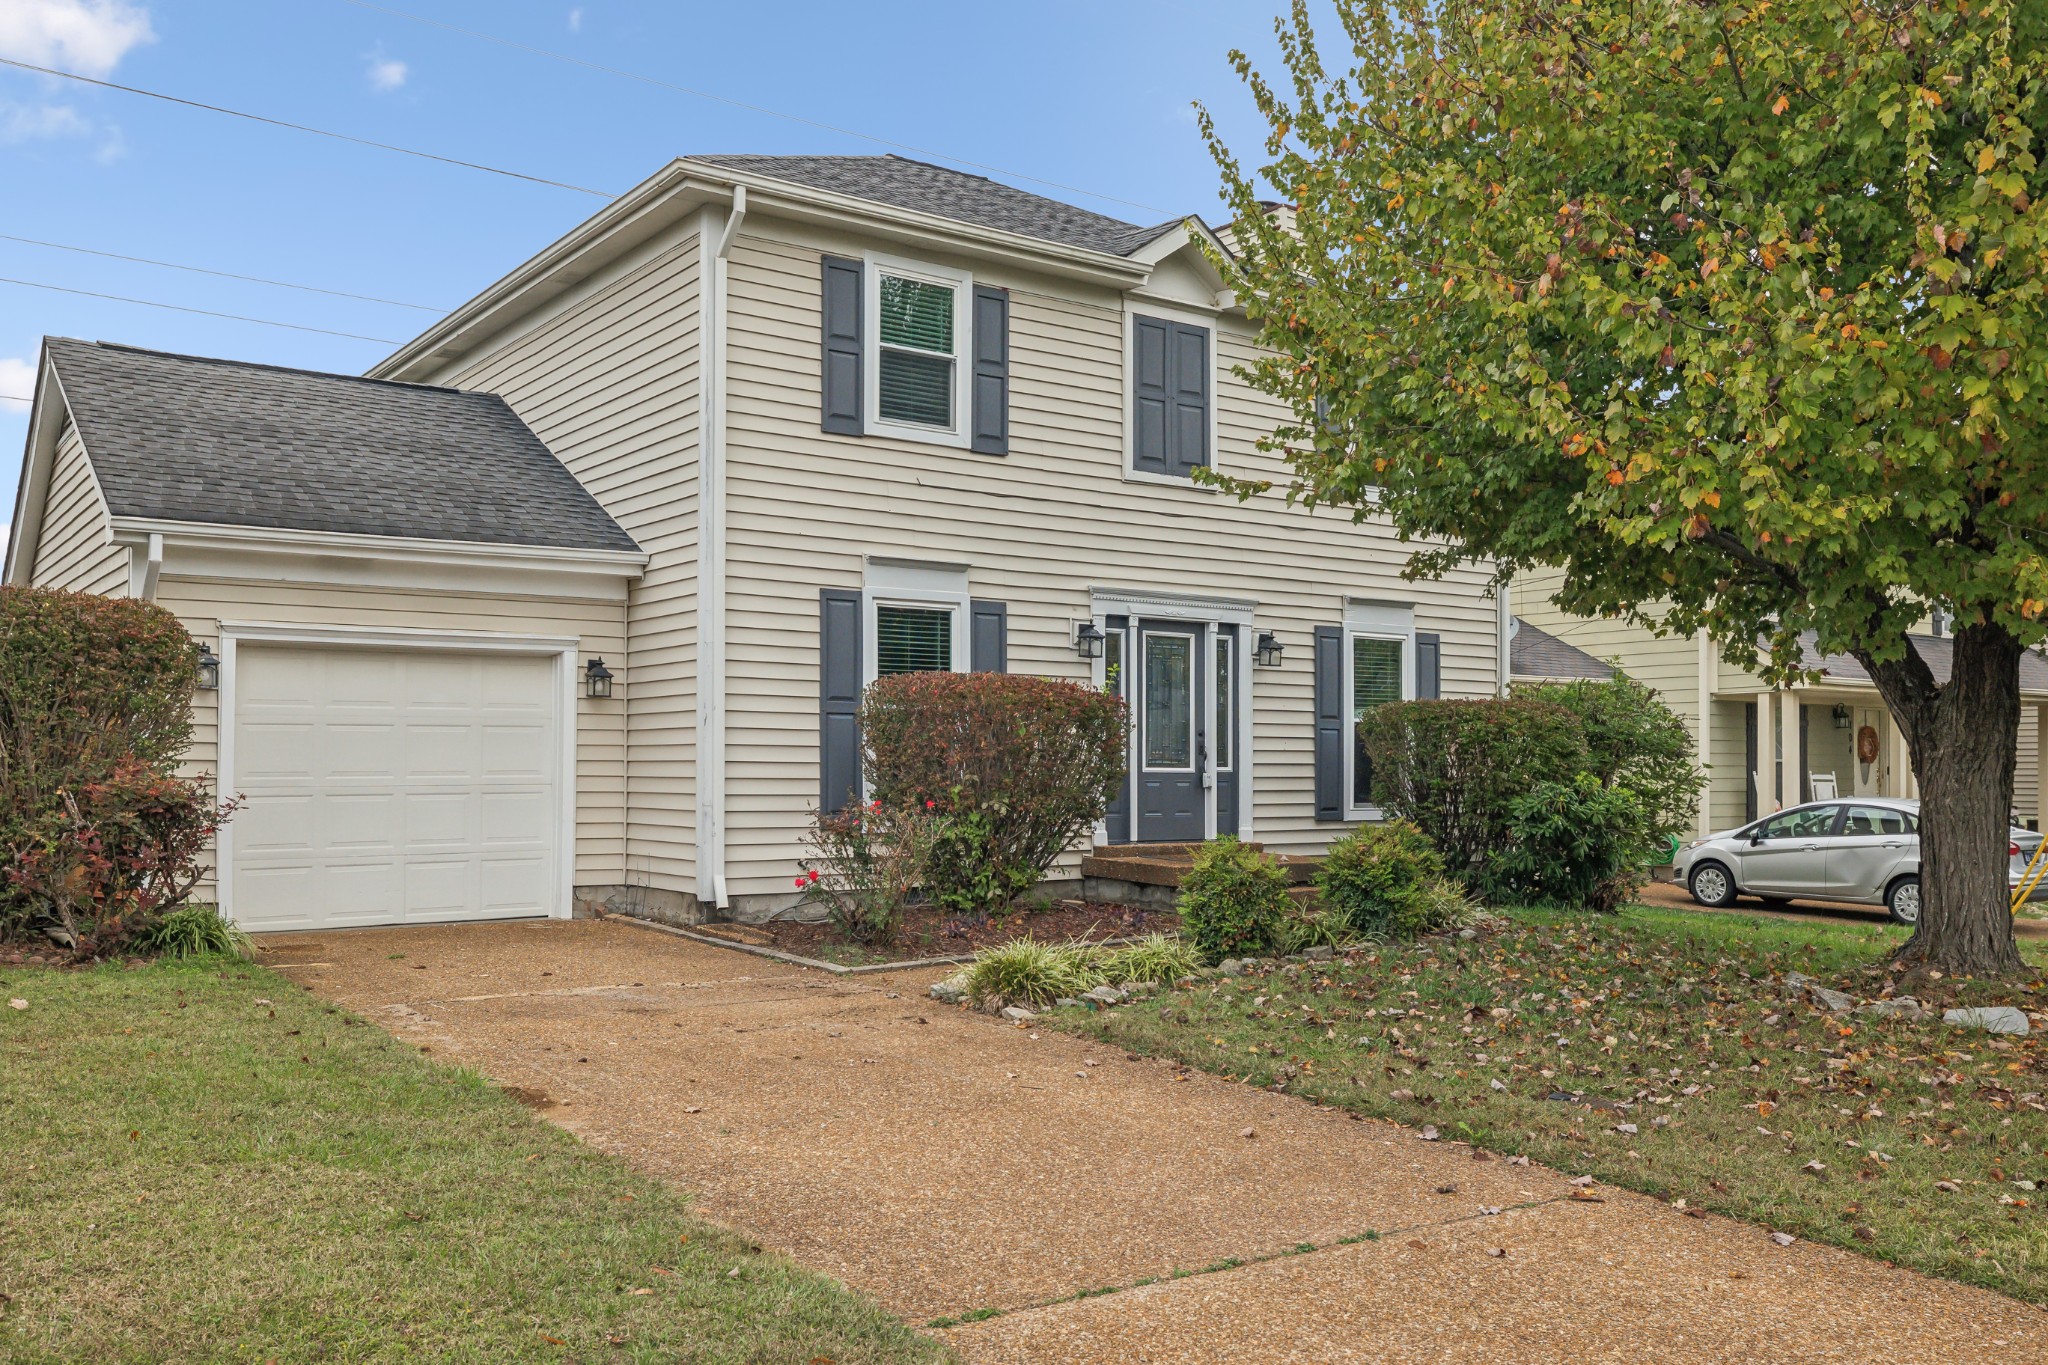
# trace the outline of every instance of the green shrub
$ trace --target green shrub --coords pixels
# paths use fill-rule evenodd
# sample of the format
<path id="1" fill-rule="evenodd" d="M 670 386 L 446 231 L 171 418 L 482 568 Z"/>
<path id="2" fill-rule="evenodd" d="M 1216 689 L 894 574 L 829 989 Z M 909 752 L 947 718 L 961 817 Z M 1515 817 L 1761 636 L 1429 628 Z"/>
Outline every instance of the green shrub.
<path id="1" fill-rule="evenodd" d="M 1518 687 L 1515 695 L 1559 705 L 1577 716 L 1588 750 L 1586 769 L 1606 787 L 1627 787 L 1635 793 L 1645 813 L 1645 837 L 1657 846 L 1694 829 L 1706 776 L 1696 761 L 1694 740 L 1681 719 L 1651 689 L 1621 673 L 1609 681 L 1583 680 Z"/>
<path id="2" fill-rule="evenodd" d="M 1439 932 L 1460 926 L 1478 915 L 1481 908 L 1472 901 L 1463 885 L 1448 877 L 1433 877 L 1424 883 L 1406 907 L 1406 931 L 1412 936 Z"/>
<path id="3" fill-rule="evenodd" d="M 1273 944 L 1275 951 L 1284 954 L 1297 954 L 1313 947 L 1326 946 L 1336 950 L 1347 948 L 1373 936 L 1356 931 L 1346 916 L 1331 910 L 1324 910 L 1290 913 L 1281 920 L 1274 933 Z"/>
<path id="4" fill-rule="evenodd" d="M 1541 901 L 1605 912 L 1618 908 L 1642 886 L 1646 868 L 1659 853 L 1651 834 L 1653 823 L 1639 798 L 1627 787 L 1604 787 L 1592 773 L 1581 773 L 1567 782 L 1541 783 L 1512 804 L 1510 815 L 1511 846 L 1488 866 L 1484 880 L 1486 892 L 1493 897 Z"/>
<path id="5" fill-rule="evenodd" d="M 892 807 L 875 802 L 835 812 L 815 814 L 805 841 L 810 852 L 795 882 L 802 903 L 824 903 L 832 923 L 848 940 L 884 946 L 893 940 L 912 897 L 925 878 L 942 822 L 929 807 Z"/>
<path id="6" fill-rule="evenodd" d="M 1063 997 L 1076 997 L 1105 982 L 1099 949 L 1083 944 L 1048 945 L 1026 937 L 979 951 L 963 973 L 970 997 L 980 1005 L 1002 1002 L 1041 1007 Z"/>
<path id="7" fill-rule="evenodd" d="M 130 945 L 137 951 L 147 955 L 177 959 L 214 955 L 252 956 L 249 935 L 220 914 L 216 906 L 205 904 L 189 904 L 168 913 L 134 936 Z"/>
<path id="8" fill-rule="evenodd" d="M 1324 908 L 1356 934 L 1378 938 L 1408 937 L 1427 928 L 1418 924 L 1417 903 L 1428 883 L 1445 875 L 1445 862 L 1420 828 L 1404 819 L 1363 826 L 1332 844 L 1315 880 Z"/>
<path id="9" fill-rule="evenodd" d="M 46 929 L 81 958 L 122 950 L 135 935 L 148 932 L 163 916 L 181 905 L 205 874 L 205 848 L 232 811 L 234 803 L 216 804 L 204 782 L 161 774 L 137 758 L 123 759 L 105 779 L 57 792 L 55 806 L 23 831 L 5 878 L 23 906 L 22 923 Z"/>
<path id="10" fill-rule="evenodd" d="M 1376 803 L 1391 814 L 1415 823 L 1441 852 L 1452 874 L 1465 878 L 1508 846 L 1510 804 L 1538 783 L 1564 781 L 1587 768 L 1590 757 L 1579 719 L 1570 711 L 1549 701 L 1515 696 L 1507 699 L 1391 703 L 1374 708 L 1360 723 L 1360 735 L 1372 762 L 1372 787 Z"/>
<path id="11" fill-rule="evenodd" d="M 12 858 L 31 843 L 45 839 L 62 813 L 61 793 L 108 780 L 125 761 L 133 760 L 158 773 L 168 773 L 188 744 L 196 650 L 172 613 L 152 603 L 53 590 L 0 587 L 0 854 Z M 42 914 L 34 892 L 6 878 L 0 881 L 0 939 L 28 931 Z"/>
<path id="12" fill-rule="evenodd" d="M 1126 713 L 1122 700 L 1082 685 L 1012 674 L 920 672 L 881 678 L 867 688 L 860 711 L 865 774 L 871 796 L 890 808 L 935 807 L 945 821 L 932 851 L 926 890 L 937 903 L 955 912 L 985 917 L 1035 885 L 1058 857 L 1102 818 L 1123 782 L 1126 759 Z"/>
<path id="13" fill-rule="evenodd" d="M 1127 945 L 1102 950 L 1098 963 L 1108 983 L 1116 985 L 1139 983 L 1170 985 L 1196 973 L 1202 965 L 1199 956 L 1189 943 L 1154 932 L 1146 935 Z"/>
<path id="14" fill-rule="evenodd" d="M 1181 882 L 1178 903 L 1182 935 L 1204 962 L 1212 964 L 1230 956 L 1257 955 L 1273 951 L 1283 922 L 1291 911 L 1288 875 L 1272 858 L 1231 836 L 1208 842 L 1195 853 L 1193 866 Z"/>

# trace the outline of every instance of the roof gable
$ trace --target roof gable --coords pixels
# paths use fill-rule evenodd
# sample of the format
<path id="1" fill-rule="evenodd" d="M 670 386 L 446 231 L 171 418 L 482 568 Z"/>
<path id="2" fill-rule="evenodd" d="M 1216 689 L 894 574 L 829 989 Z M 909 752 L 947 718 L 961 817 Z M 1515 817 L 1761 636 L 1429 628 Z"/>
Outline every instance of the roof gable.
<path id="1" fill-rule="evenodd" d="M 46 352 L 110 510 L 116 518 L 545 548 L 633 552 L 638 547 L 498 396 L 52 337 Z"/>

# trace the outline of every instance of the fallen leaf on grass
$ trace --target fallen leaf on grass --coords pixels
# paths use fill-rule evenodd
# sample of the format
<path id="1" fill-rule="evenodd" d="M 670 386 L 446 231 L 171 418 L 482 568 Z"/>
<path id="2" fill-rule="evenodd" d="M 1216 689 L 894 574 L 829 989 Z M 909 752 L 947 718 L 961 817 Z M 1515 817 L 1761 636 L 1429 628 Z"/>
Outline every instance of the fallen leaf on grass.
<path id="1" fill-rule="evenodd" d="M 628 1291 L 631 1296 L 645 1296 L 654 1294 L 654 1289 L 644 1287 L 640 1287 Z"/>
<path id="2" fill-rule="evenodd" d="M 29 1009 L 29 1003 L 26 999 L 18 998 L 12 998 L 9 1002 L 10 1007 L 15 1010 L 20 1011 Z"/>
<path id="3" fill-rule="evenodd" d="M 541 1334 L 541 1339 L 551 1345 L 562 1346 L 567 1343 L 562 1339 L 551 1336 L 545 1334 Z"/>
<path id="4" fill-rule="evenodd" d="M 1420 1140 L 1428 1142 L 1438 1141 L 1440 1136 L 1435 1126 L 1425 1126 L 1417 1135 Z"/>
<path id="5" fill-rule="evenodd" d="M 1572 1178 L 1569 1182 L 1572 1186 L 1582 1188 L 1589 1187 L 1596 1183 L 1595 1178 L 1589 1175 L 1583 1175 Z"/>
<path id="6" fill-rule="evenodd" d="M 1935 1188 L 1946 1193 L 1960 1193 L 1961 1187 L 1955 1182 L 1947 1180 L 1935 1181 Z"/>

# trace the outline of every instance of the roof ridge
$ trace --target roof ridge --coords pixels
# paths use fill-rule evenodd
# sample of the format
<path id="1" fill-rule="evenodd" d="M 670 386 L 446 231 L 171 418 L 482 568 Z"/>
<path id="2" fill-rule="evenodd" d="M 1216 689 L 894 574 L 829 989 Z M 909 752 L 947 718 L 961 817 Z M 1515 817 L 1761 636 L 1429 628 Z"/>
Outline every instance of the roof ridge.
<path id="1" fill-rule="evenodd" d="M 65 342 L 107 350 L 186 361 L 200 364 L 260 370 L 389 387 L 468 396 L 498 396 L 482 390 L 469 390 L 450 386 L 426 384 L 267 362 L 197 355 L 129 344 L 62 336 L 48 336 L 47 341 Z"/>

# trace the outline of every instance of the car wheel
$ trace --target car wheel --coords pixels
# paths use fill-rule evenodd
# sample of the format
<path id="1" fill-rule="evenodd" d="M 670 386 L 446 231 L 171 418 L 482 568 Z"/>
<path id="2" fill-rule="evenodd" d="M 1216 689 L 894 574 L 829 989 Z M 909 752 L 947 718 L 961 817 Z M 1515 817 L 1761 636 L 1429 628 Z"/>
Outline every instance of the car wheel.
<path id="1" fill-rule="evenodd" d="M 1886 905 L 1891 918 L 1897 923 L 1910 926 L 1917 924 L 1921 907 L 1921 891 L 1919 878 L 1915 876 L 1905 876 L 1895 881 L 1887 891 Z"/>
<path id="2" fill-rule="evenodd" d="M 1694 868 L 1689 879 L 1689 891 L 1698 903 L 1714 908 L 1722 908 L 1735 903 L 1737 890 L 1731 875 L 1723 865 L 1711 861 L 1702 863 Z"/>

